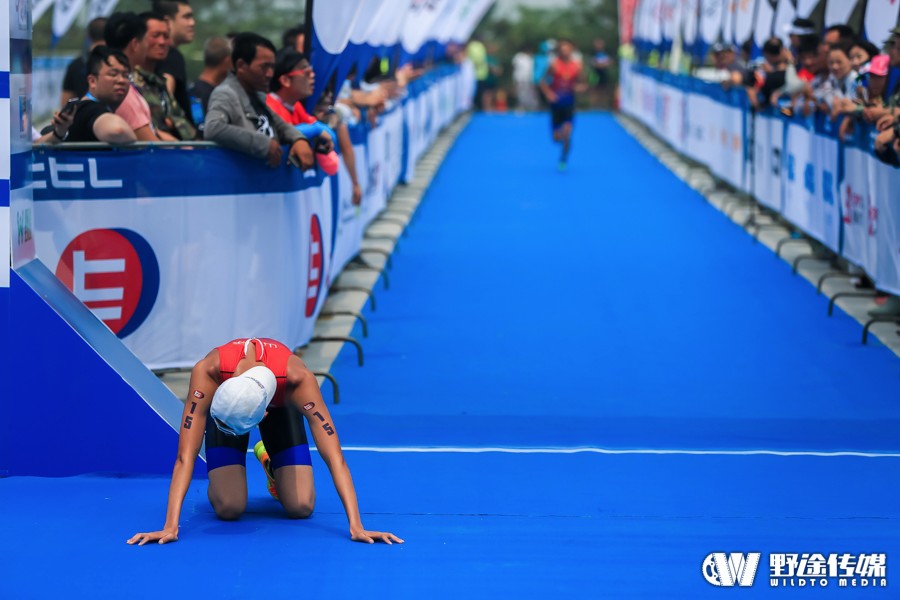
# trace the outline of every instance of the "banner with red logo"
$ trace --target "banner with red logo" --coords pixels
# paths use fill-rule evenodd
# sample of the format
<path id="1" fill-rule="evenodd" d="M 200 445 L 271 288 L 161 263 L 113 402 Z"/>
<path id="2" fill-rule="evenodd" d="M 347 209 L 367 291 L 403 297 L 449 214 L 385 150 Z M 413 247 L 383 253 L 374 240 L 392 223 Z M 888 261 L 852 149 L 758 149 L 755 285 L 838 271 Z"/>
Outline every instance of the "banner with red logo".
<path id="1" fill-rule="evenodd" d="M 875 258 L 877 254 L 876 241 L 878 211 L 870 186 L 870 172 L 871 154 L 854 147 L 845 147 L 844 152 L 844 174 L 840 189 L 840 196 L 843 236 L 842 254 L 851 262 L 870 273 L 875 273 L 876 268 Z"/>
<path id="2" fill-rule="evenodd" d="M 897 192 L 900 188 L 900 170 L 873 159 L 870 163 L 870 189 L 874 197 L 876 237 L 876 266 L 873 278 L 877 288 L 900 296 L 900 196 Z"/>
<path id="3" fill-rule="evenodd" d="M 221 341 L 246 336 L 270 336 L 299 346 L 311 337 L 315 319 L 325 297 L 331 249 L 331 188 L 329 180 L 319 177 L 307 178 L 285 167 L 280 174 L 237 154 L 215 150 L 193 151 L 189 160 L 181 152 L 122 153 L 115 165 L 98 161 L 98 181 L 125 191 L 127 178 L 150 167 L 170 193 L 139 198 L 126 194 L 98 199 L 85 187 L 55 188 L 55 195 L 66 199 L 36 201 L 38 255 L 56 274 L 149 368 L 188 367 Z M 229 173 L 233 193 L 204 193 L 203 185 L 186 184 L 197 172 L 187 160 Z M 78 164 L 61 156 L 56 159 L 56 166 Z M 80 182 L 70 179 L 54 183 L 72 186 Z M 253 190 L 240 185 L 239 181 L 253 182 Z"/>

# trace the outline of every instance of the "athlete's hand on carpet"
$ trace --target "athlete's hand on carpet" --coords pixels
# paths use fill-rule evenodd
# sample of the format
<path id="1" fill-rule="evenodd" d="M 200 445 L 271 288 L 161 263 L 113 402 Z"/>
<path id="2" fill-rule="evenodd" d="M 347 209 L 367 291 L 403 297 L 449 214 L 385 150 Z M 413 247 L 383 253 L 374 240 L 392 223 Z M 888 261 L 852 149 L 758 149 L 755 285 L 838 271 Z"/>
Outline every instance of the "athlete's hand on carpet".
<path id="1" fill-rule="evenodd" d="M 160 531 L 145 533 L 138 533 L 128 540 L 127 541 L 128 544 L 133 545 L 137 543 L 137 545 L 141 546 L 149 542 L 157 542 L 160 544 L 172 543 L 178 541 L 178 531 L 168 531 L 164 530 Z"/>
<path id="2" fill-rule="evenodd" d="M 351 531 L 351 540 L 361 542 L 372 544 L 376 541 L 381 541 L 387 544 L 391 545 L 395 542 L 401 544 L 405 542 L 393 534 L 389 532 L 370 531 L 364 530 L 360 530 L 355 532 Z"/>

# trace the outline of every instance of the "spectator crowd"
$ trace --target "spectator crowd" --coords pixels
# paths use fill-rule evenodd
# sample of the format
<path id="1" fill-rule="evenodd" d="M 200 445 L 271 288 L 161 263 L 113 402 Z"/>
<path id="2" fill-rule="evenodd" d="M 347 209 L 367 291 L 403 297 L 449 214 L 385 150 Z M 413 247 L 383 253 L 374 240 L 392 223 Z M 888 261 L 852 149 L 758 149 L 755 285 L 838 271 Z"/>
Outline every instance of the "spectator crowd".
<path id="1" fill-rule="evenodd" d="M 876 158 L 889 165 L 900 168 L 900 25 L 893 28 L 880 47 L 845 24 L 832 25 L 820 31 L 812 20 L 799 17 L 792 22 L 785 38 L 772 37 L 763 44 L 761 57 L 753 61 L 750 56 L 752 41 L 739 48 L 721 42 L 710 47 L 708 64 L 694 70 L 693 76 L 727 87 L 745 90 L 752 110 L 772 109 L 791 117 L 795 115 L 809 117 L 817 114 L 833 123 L 841 141 L 845 141 L 860 124 L 868 124 L 874 131 L 873 151 Z M 869 313 L 873 316 L 900 316 L 900 297 L 879 293 L 876 301 L 881 305 Z M 873 287 L 872 281 L 860 273 L 858 287 Z"/>
<path id="2" fill-rule="evenodd" d="M 727 87 L 740 87 L 746 90 L 750 104 L 755 109 L 771 107 L 787 115 L 822 113 L 837 125 L 841 141 L 847 139 L 858 123 L 869 123 L 877 130 L 873 151 L 878 159 L 894 166 L 900 166 L 900 26 L 895 27 L 880 48 L 859 35 L 849 25 L 832 25 L 820 33 L 811 20 L 800 18 L 794 20 L 788 33 L 789 44 L 774 36 L 763 44 L 761 59 L 749 60 L 750 45 L 746 44 L 740 51 L 730 44 L 714 44 L 710 51 L 710 65 L 697 69 L 694 74 L 701 79 L 718 82 Z"/>
<path id="3" fill-rule="evenodd" d="M 252 32 L 230 33 L 203 41 L 203 68 L 195 82 L 189 82 L 185 59 L 179 48 L 195 41 L 195 16 L 188 0 L 149 0 L 147 13 L 121 12 L 92 20 L 87 26 L 88 52 L 71 63 L 62 82 L 61 105 L 49 126 L 34 135 L 36 144 L 61 144 L 79 142 L 133 143 L 137 141 L 172 143 L 210 141 L 247 154 L 275 168 L 287 161 L 303 169 L 318 167 L 331 176 L 338 170 L 339 152 L 352 179 L 354 203 L 359 203 L 362 196 L 349 129 L 363 119 L 371 124 L 406 95 L 408 83 L 423 74 L 425 68 L 410 64 L 394 65 L 375 57 L 364 73 L 351 72 L 343 82 L 332 81 L 312 107 L 306 103 L 313 95 L 316 75 L 305 52 L 305 28 L 302 23 L 283 32 L 280 49 L 271 40 Z M 463 53 L 457 51 L 450 59 L 461 59 Z"/>

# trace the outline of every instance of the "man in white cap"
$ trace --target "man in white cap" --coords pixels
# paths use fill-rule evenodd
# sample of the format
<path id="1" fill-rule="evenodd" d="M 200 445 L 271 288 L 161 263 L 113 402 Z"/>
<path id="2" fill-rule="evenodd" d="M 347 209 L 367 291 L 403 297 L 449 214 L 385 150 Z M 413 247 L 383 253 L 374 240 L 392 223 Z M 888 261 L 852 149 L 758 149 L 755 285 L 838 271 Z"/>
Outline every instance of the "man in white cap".
<path id="1" fill-rule="evenodd" d="M 288 347 L 270 338 L 235 339 L 213 350 L 193 368 L 179 435 L 178 451 L 169 492 L 165 526 L 161 531 L 136 534 L 126 542 L 139 545 L 151 542 L 166 543 L 178 541 L 180 513 L 205 433 L 210 502 L 220 520 L 237 520 L 244 511 L 247 503 L 246 457 L 250 431 L 258 425 L 268 458 L 264 462 L 270 482 L 270 492 L 281 502 L 290 518 L 306 518 L 313 512 L 315 500 L 311 459 L 301 414 L 308 422 L 317 449 L 328 468 L 347 515 L 351 540 L 370 543 L 376 541 L 404 543 L 392 533 L 366 530 L 361 521 L 355 489 L 327 408 L 323 400 L 315 377 Z"/>

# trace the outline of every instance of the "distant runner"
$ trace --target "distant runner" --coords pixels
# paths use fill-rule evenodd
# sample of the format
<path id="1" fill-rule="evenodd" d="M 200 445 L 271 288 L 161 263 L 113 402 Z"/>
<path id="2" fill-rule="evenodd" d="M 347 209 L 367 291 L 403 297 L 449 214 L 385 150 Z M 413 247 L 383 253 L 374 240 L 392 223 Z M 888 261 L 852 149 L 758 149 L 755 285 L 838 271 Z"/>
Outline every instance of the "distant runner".
<path id="1" fill-rule="evenodd" d="M 580 83 L 582 72 L 582 65 L 574 56 L 574 45 L 568 40 L 558 40 L 556 50 L 557 57 L 550 64 L 545 75 L 540 84 L 541 89 L 550 106 L 554 141 L 562 144 L 562 151 L 559 164 L 559 170 L 563 172 L 566 168 L 570 149 L 576 99 L 575 94 L 583 87 Z"/>

